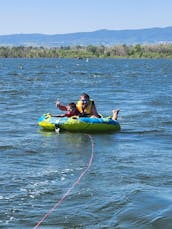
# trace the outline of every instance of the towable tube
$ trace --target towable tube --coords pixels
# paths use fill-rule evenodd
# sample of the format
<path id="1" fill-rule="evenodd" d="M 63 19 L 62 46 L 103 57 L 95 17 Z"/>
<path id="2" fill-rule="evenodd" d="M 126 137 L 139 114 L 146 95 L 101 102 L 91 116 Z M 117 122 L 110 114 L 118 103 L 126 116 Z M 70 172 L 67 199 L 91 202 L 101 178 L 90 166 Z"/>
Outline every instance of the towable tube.
<path id="1" fill-rule="evenodd" d="M 120 125 L 118 121 L 112 120 L 112 118 L 110 117 L 95 118 L 85 117 L 76 117 L 74 116 L 69 118 L 67 117 L 53 117 L 49 114 L 43 114 L 38 120 L 38 125 L 42 127 L 43 129 L 52 131 L 56 129 L 54 128 L 57 127 L 61 129 L 59 130 L 64 130 L 74 132 L 99 132 L 103 133 L 108 132 L 119 131 L 120 129 Z"/>

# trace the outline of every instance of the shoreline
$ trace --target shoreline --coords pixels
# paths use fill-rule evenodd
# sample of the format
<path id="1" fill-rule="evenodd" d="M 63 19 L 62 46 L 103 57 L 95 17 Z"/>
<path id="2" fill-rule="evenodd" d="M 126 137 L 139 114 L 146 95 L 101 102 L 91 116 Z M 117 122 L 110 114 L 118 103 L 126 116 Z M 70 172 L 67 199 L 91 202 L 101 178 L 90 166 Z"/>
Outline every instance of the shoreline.
<path id="1" fill-rule="evenodd" d="M 100 45 L 102 46 L 95 46 L 91 45 L 87 46 L 72 46 L 62 47 L 64 46 L 58 47 L 35 47 L 31 46 L 27 47 L 23 46 L 0 46 L 0 58 L 74 58 L 78 59 L 101 58 L 109 58 L 132 59 L 172 59 L 172 46 L 171 42 L 166 44 L 156 44 L 142 45 L 138 44 L 134 45 L 126 45 L 106 46 Z"/>

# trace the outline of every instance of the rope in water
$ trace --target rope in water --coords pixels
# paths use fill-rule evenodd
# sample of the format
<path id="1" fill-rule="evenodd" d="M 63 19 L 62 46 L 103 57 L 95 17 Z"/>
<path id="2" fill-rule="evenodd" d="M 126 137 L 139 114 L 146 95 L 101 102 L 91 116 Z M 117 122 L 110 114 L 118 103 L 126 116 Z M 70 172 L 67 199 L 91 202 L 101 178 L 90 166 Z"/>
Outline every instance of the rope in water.
<path id="1" fill-rule="evenodd" d="M 91 154 L 88 165 L 87 166 L 85 169 L 86 170 L 83 170 L 78 178 L 66 192 L 58 202 L 45 214 L 39 222 L 35 225 L 33 229 L 37 229 L 41 224 L 55 209 L 60 206 L 60 205 L 67 196 L 68 196 L 72 189 L 74 189 L 77 184 L 79 184 L 79 183 L 81 179 L 90 168 L 92 164 L 94 153 L 94 142 L 92 136 L 87 134 L 88 138 L 89 137 L 91 144 L 92 149 Z"/>

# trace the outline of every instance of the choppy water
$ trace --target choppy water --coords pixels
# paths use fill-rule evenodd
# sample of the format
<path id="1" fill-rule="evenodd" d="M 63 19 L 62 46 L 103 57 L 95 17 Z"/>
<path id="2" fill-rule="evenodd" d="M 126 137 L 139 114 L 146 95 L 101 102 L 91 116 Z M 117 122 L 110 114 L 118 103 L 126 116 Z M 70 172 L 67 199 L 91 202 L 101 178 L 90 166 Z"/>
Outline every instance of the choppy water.
<path id="1" fill-rule="evenodd" d="M 122 130 L 113 134 L 92 134 L 95 143 L 94 150 L 94 159 L 90 170 L 57 209 L 43 222 L 39 228 L 87 228 L 146 229 L 172 229 L 172 149 L 171 145 L 172 135 L 172 60 L 142 60 L 90 59 L 89 61 L 73 59 L 0 59 L 0 94 L 1 98 L 0 127 L 0 228 L 17 229 L 33 228 L 36 224 L 54 205 L 63 195 L 66 191 L 76 180 L 88 164 L 91 153 L 91 142 L 87 135 L 81 134 L 74 134 L 65 132 L 58 135 L 54 133 L 41 131 L 37 124 L 37 119 L 45 112 L 59 113 L 55 107 L 56 97 L 64 103 L 78 100 L 80 93 L 87 92 L 94 99 L 99 112 L 105 115 L 110 115 L 113 108 L 120 108 L 119 120 Z"/>

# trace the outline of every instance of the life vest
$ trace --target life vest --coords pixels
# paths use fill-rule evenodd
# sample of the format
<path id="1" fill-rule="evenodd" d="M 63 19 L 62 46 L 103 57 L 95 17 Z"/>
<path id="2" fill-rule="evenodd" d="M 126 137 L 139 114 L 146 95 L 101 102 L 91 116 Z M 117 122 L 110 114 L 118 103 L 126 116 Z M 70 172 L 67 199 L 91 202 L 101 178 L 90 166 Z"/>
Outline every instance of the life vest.
<path id="1" fill-rule="evenodd" d="M 83 114 L 87 116 L 88 114 L 88 116 L 91 115 L 92 106 L 94 103 L 94 101 L 93 100 L 89 100 L 89 102 L 86 108 L 85 107 L 83 111 L 82 104 L 82 102 L 79 100 L 76 105 L 79 112 L 82 114 L 85 113 Z"/>

